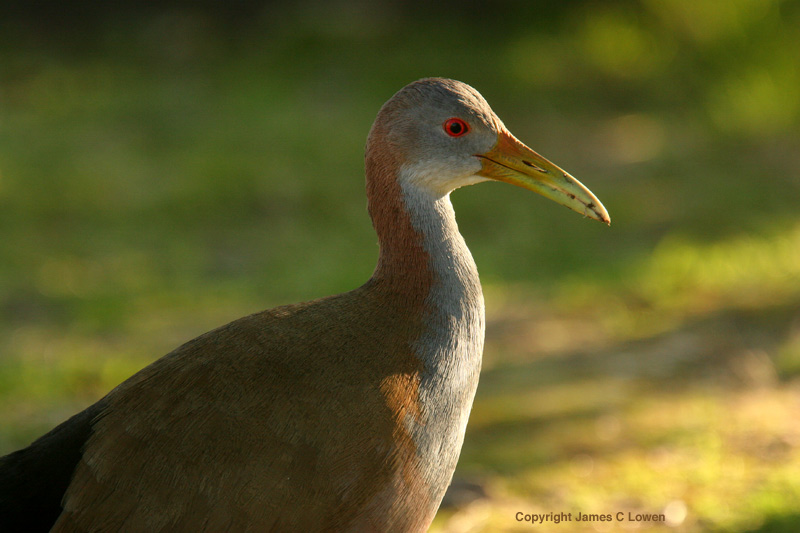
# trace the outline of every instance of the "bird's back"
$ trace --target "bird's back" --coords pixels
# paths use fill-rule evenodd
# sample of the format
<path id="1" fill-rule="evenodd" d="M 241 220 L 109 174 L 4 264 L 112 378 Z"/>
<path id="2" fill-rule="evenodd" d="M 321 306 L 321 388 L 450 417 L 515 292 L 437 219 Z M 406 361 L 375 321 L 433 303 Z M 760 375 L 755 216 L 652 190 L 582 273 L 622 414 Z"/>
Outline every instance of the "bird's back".
<path id="1" fill-rule="evenodd" d="M 64 509 L 53 531 L 113 530 L 142 531 L 224 531 L 382 529 L 393 523 L 401 529 L 419 529 L 418 518 L 406 508 L 426 508 L 429 491 L 416 471 L 415 445 L 405 433 L 405 415 L 419 409 L 415 389 L 422 366 L 410 351 L 409 340 L 420 334 L 421 321 L 405 312 L 404 295 L 383 291 L 372 282 L 356 291 L 313 302 L 278 308 L 245 317 L 195 339 L 131 377 L 102 400 L 24 450 L 5 458 L 3 478 L 10 472 L 29 479 L 33 468 L 44 468 L 37 461 L 37 447 L 49 454 L 64 444 L 75 472 L 62 472 L 59 485 L 34 487 L 29 499 L 46 498 L 51 513 L 63 495 Z M 65 493 L 67 476 L 73 477 Z M 13 494 L 6 503 L 16 505 Z"/>

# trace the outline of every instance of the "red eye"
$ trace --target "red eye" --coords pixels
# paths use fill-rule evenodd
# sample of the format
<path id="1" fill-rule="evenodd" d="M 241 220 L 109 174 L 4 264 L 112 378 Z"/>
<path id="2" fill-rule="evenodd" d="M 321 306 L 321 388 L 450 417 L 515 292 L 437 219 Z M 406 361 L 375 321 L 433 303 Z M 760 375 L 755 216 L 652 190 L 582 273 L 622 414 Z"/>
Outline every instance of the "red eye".
<path id="1" fill-rule="evenodd" d="M 453 137 L 459 137 L 465 134 L 469 131 L 469 127 L 466 122 L 458 118 L 449 118 L 444 124 L 444 129 L 447 134 Z"/>

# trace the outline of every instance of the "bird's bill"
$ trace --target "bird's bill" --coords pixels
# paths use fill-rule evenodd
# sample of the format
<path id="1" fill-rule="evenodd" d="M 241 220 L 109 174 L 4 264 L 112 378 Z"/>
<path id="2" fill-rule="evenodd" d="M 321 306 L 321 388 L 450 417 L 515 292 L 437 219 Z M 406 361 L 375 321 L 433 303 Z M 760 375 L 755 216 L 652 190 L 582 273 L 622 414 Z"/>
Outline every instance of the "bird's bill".
<path id="1" fill-rule="evenodd" d="M 478 175 L 491 179 L 505 182 L 528 189 L 586 216 L 610 225 L 610 217 L 602 204 L 590 190 L 573 177 L 526 146 L 507 131 L 501 131 L 494 147 L 484 154 L 478 154 L 482 162 L 482 168 Z"/>

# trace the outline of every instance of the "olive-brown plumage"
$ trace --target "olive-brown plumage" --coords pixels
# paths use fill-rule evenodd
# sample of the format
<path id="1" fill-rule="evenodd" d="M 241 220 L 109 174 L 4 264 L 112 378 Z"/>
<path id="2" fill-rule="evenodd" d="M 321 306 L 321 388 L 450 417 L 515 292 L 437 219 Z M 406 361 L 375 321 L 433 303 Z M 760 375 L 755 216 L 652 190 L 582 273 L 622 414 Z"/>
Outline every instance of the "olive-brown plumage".
<path id="1" fill-rule="evenodd" d="M 0 460 L 0 530 L 73 532 L 96 531 L 424 531 L 429 526 L 455 469 L 478 380 L 484 336 L 483 299 L 475 265 L 457 228 L 448 193 L 458 187 L 494 178 L 529 188 L 598 220 L 609 222 L 604 208 L 584 186 L 515 139 L 474 89 L 454 80 L 426 79 L 407 85 L 383 106 L 369 134 L 366 153 L 368 207 L 381 247 L 374 275 L 359 289 L 315 301 L 268 310 L 238 320 L 192 340 L 129 378 L 97 403 L 22 450 Z"/>

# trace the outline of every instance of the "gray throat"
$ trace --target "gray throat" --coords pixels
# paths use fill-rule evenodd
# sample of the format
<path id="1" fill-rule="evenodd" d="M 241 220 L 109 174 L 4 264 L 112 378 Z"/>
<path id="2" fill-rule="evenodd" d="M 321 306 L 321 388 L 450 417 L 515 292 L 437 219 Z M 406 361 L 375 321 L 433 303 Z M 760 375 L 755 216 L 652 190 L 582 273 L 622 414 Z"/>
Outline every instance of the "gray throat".
<path id="1" fill-rule="evenodd" d="M 418 454 L 424 465 L 421 470 L 429 476 L 428 482 L 435 497 L 437 506 L 451 480 L 460 452 L 469 415 L 477 387 L 483 350 L 485 326 L 484 302 L 476 265 L 458 229 L 449 195 L 437 196 L 413 187 L 404 187 L 403 194 L 414 228 L 424 236 L 424 248 L 430 258 L 429 266 L 433 271 L 433 286 L 426 302 L 425 331 L 413 346 L 425 366 L 419 388 L 422 410 L 422 421 L 409 421 L 409 429 L 417 444 Z"/>

